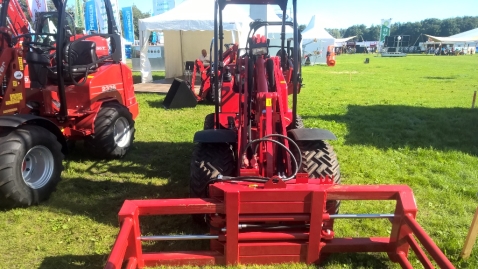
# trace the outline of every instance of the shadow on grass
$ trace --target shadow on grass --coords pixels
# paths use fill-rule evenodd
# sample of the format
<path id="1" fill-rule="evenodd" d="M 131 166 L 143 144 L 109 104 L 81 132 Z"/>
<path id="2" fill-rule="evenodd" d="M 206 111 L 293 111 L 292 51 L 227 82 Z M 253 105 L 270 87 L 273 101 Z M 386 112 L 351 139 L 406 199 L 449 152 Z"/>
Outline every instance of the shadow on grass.
<path id="1" fill-rule="evenodd" d="M 444 151 L 456 150 L 473 155 L 478 155 L 478 110 L 462 108 L 431 108 L 407 106 L 391 106 L 383 105 L 365 106 L 349 105 L 345 115 L 314 116 L 303 115 L 303 119 L 318 118 L 347 124 L 348 133 L 345 138 L 347 144 L 369 145 L 380 148 L 400 148 L 404 147 L 419 148 L 432 148 Z"/>
<path id="2" fill-rule="evenodd" d="M 457 77 L 455 76 L 448 77 L 432 76 L 428 76 L 426 77 L 422 77 L 426 79 L 439 80 L 450 80 L 457 79 Z"/>
<path id="3" fill-rule="evenodd" d="M 71 163 L 80 163 L 86 160 L 95 161 L 81 172 L 86 178 L 79 176 L 74 176 L 60 182 L 58 189 L 47 203 L 42 205 L 53 211 L 66 211 L 65 213 L 84 215 L 99 222 L 118 226 L 117 214 L 125 199 L 184 198 L 189 197 L 189 170 L 190 160 L 194 143 L 141 142 L 136 140 L 132 148 L 124 158 L 118 161 L 97 160 L 90 158 L 82 146 L 78 145 L 65 164 L 65 170 L 69 169 Z M 87 177 L 92 174 L 99 175 L 104 180 L 91 180 Z M 155 184 L 161 181 L 152 178 L 161 178 L 163 185 Z M 137 183 L 144 178 L 145 184 Z M 131 176 L 136 178 L 133 183 Z M 109 179 L 114 177 L 114 181 Z"/>
<path id="4" fill-rule="evenodd" d="M 73 269 L 80 268 L 98 269 L 102 268 L 106 261 L 106 255 L 64 255 L 66 256 L 47 257 L 43 260 L 38 269 L 62 269 L 69 268 Z"/>
<path id="5" fill-rule="evenodd" d="M 328 255 L 324 262 L 320 263 L 316 268 L 322 268 L 326 267 L 330 265 L 338 265 L 336 264 L 345 265 L 343 264 L 353 265 L 353 268 L 363 268 L 378 269 L 389 268 L 391 263 L 388 258 L 386 253 L 335 253 Z"/>

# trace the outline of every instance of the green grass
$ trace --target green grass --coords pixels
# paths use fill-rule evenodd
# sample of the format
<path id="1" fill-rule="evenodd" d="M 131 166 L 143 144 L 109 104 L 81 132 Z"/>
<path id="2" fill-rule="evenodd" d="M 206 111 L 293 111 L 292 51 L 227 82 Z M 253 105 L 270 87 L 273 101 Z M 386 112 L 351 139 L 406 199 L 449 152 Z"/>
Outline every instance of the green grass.
<path id="1" fill-rule="evenodd" d="M 344 55 L 338 57 L 335 68 L 317 66 L 303 68 L 305 86 L 299 96 L 299 112 L 307 127 L 318 127 L 331 130 L 339 139 L 331 142 L 338 154 L 344 184 L 408 184 L 413 188 L 418 206 L 418 220 L 457 268 L 478 268 L 478 247 L 474 247 L 470 260 L 462 261 L 459 256 L 478 201 L 478 109 L 470 110 L 473 91 L 478 89 L 478 56 L 441 57 L 423 56 L 409 56 L 405 58 L 381 58 L 370 55 Z M 188 197 L 189 163 L 194 132 L 202 128 L 204 116 L 214 111 L 211 105 L 199 105 L 193 109 L 166 110 L 160 105 L 165 95 L 153 94 L 137 94 L 141 111 L 136 123 L 136 140 L 130 153 L 123 160 L 99 161 L 87 156 L 81 146 L 65 161 L 63 180 L 48 202 L 31 208 L 3 210 L 0 214 L 0 268 L 102 268 L 118 232 L 117 213 L 124 199 Z M 396 268 L 384 254 L 341 254 L 331 256 L 323 268 Z M 145 218 L 142 230 L 148 234 L 203 233 L 185 216 L 161 219 Z M 347 221 L 336 221 L 336 233 L 341 236 L 386 235 L 390 227 L 384 220 Z M 344 202 L 341 208 L 342 213 L 391 213 L 393 206 L 388 203 L 364 202 Z M 166 245 L 144 247 L 164 249 L 197 249 L 205 246 L 199 243 L 170 242 Z M 281 265 L 280 268 L 309 268 L 304 265 Z M 370 57 L 370 64 L 362 64 L 366 57 Z M 418 262 L 412 257 L 413 264 Z"/>

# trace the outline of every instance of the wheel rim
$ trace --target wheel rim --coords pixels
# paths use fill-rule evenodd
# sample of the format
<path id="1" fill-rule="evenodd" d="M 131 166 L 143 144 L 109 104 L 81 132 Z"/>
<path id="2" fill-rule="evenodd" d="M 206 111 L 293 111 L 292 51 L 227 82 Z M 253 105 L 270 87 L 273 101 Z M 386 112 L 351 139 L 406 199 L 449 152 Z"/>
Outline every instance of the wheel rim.
<path id="1" fill-rule="evenodd" d="M 30 149 L 24 157 L 22 164 L 22 176 L 24 181 L 27 185 L 33 189 L 37 189 L 41 188 L 46 185 L 49 181 L 53 173 L 54 167 L 54 159 L 53 155 L 49 149 L 44 146 L 39 145 Z"/>
<path id="2" fill-rule="evenodd" d="M 114 125 L 114 138 L 116 145 L 120 147 L 124 147 L 127 146 L 130 140 L 131 136 L 131 132 L 128 120 L 123 117 L 119 117 L 116 121 Z"/>

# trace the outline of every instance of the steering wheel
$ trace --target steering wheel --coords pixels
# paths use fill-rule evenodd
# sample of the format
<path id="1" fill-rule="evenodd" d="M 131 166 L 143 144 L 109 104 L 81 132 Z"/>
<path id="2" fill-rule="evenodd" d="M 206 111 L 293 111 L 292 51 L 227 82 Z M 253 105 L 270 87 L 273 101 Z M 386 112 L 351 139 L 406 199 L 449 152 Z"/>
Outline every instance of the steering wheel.
<path id="1" fill-rule="evenodd" d="M 24 34 L 16 37 L 17 40 L 21 38 L 25 39 L 22 45 L 26 45 L 34 51 L 38 53 L 44 54 L 45 53 L 49 53 L 49 51 L 56 50 L 56 47 L 51 44 L 51 42 L 47 42 L 51 39 L 47 38 L 50 36 L 54 37 L 57 35 L 53 34 L 43 34 L 27 33 L 29 34 Z M 42 39 L 41 35 L 42 36 L 47 36 L 43 38 L 43 42 L 31 41 L 33 37 L 37 37 L 37 39 Z"/>

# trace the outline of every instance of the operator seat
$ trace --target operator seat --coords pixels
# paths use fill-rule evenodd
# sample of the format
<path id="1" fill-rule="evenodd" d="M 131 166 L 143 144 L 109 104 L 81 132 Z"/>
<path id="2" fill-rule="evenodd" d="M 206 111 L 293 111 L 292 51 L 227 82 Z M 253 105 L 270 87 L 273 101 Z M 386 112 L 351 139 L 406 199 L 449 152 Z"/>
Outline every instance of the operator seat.
<path id="1" fill-rule="evenodd" d="M 83 41 L 69 42 L 69 41 L 65 44 L 63 52 L 63 76 L 65 84 L 73 84 L 73 80 L 78 82 L 85 78 L 89 74 L 96 72 L 98 67 L 95 63 L 98 59 L 96 52 L 96 43 L 92 41 L 82 40 Z M 49 67 L 50 71 L 48 77 L 56 82 L 58 79 L 57 68 L 58 67 L 54 66 L 50 68 Z M 71 66 L 71 74 L 69 69 Z"/>

